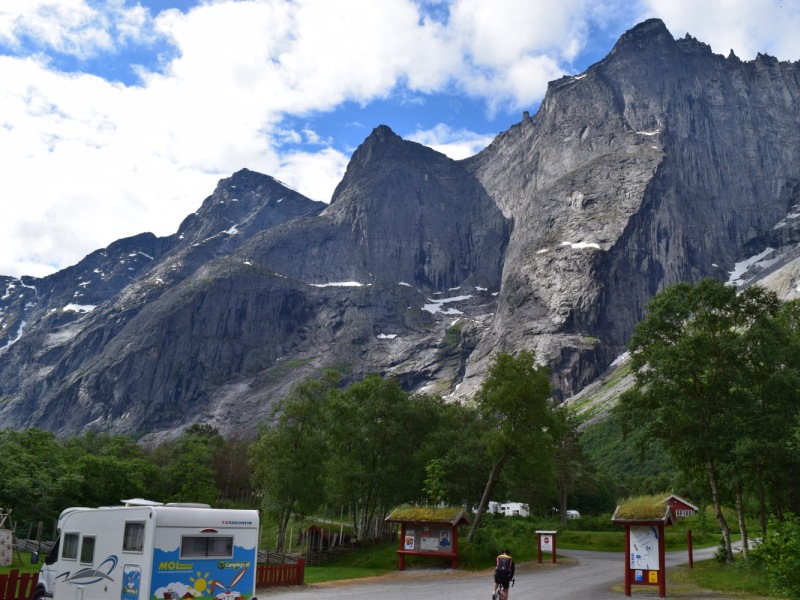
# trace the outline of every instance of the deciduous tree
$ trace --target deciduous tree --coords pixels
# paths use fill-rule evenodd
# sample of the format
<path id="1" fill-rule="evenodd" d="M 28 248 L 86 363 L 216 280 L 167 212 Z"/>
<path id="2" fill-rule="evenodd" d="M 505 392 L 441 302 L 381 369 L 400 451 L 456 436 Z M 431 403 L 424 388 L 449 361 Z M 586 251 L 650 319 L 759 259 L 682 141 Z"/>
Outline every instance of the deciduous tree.
<path id="1" fill-rule="evenodd" d="M 733 561 L 730 530 L 722 510 L 722 503 L 726 493 L 740 505 L 744 479 L 742 472 L 747 441 L 765 433 L 751 431 L 770 420 L 765 417 L 772 411 L 768 390 L 776 391 L 790 381 L 786 339 L 775 326 L 780 304 L 775 295 L 755 286 L 739 292 L 719 281 L 709 279 L 694 285 L 686 283 L 675 284 L 656 296 L 648 306 L 648 313 L 637 327 L 630 345 L 636 385 L 621 396 L 615 411 L 626 432 L 642 426 L 648 434 L 644 439 L 660 439 L 675 465 L 689 475 L 704 471 L 709 485 L 716 517 L 723 535 L 728 561 Z"/>
<path id="2" fill-rule="evenodd" d="M 285 547 L 287 528 L 292 515 L 303 516 L 309 514 L 324 502 L 324 472 L 328 457 L 326 444 L 329 434 L 324 418 L 324 412 L 331 395 L 338 392 L 339 375 L 332 371 L 327 371 L 319 377 L 311 377 L 293 386 L 288 396 L 276 403 L 271 419 L 260 426 L 257 438 L 250 446 L 250 463 L 252 467 L 254 484 L 263 494 L 265 508 L 276 518 L 278 525 L 277 546 L 280 551 Z"/>
<path id="3" fill-rule="evenodd" d="M 488 368 L 486 377 L 476 395 L 475 400 L 479 415 L 482 435 L 479 441 L 492 463 L 482 497 L 468 537 L 472 541 L 495 486 L 506 463 L 517 457 L 536 457 L 540 459 L 539 465 L 543 472 L 552 472 L 552 428 L 556 425 L 550 401 L 552 393 L 547 366 L 536 365 L 534 353 L 524 350 L 516 356 L 505 354 L 496 355 Z"/>

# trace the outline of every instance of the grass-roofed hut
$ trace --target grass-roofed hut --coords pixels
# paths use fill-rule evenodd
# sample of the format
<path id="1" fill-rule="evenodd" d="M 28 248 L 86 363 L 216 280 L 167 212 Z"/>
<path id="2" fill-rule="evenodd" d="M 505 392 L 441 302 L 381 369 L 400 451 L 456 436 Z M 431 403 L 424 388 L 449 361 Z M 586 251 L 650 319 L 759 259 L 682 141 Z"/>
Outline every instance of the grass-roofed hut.
<path id="1" fill-rule="evenodd" d="M 386 522 L 399 523 L 401 527 L 400 544 L 398 551 L 398 570 L 403 571 L 405 567 L 405 555 L 432 556 L 451 559 L 451 568 L 457 569 L 458 535 L 458 526 L 470 524 L 463 508 L 437 507 L 400 507 L 393 510 L 386 518 Z"/>
<path id="2" fill-rule="evenodd" d="M 666 597 L 665 575 L 666 571 L 664 532 L 666 526 L 675 524 L 671 507 L 664 503 L 663 497 L 645 496 L 626 500 L 617 507 L 611 520 L 614 524 L 626 526 L 625 596 L 631 596 L 631 585 L 657 585 L 659 589 L 659 597 Z"/>

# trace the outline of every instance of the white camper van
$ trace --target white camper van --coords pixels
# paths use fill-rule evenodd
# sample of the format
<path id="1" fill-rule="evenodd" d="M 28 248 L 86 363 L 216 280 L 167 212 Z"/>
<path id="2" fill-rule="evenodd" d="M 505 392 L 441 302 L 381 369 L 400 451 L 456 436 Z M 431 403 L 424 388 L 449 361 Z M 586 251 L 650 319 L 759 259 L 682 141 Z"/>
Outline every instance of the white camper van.
<path id="1" fill-rule="evenodd" d="M 525 503 L 513 502 L 507 502 L 500 507 L 500 512 L 507 516 L 521 516 L 526 517 L 530 515 L 529 509 L 529 505 Z"/>
<path id="2" fill-rule="evenodd" d="M 255 600 L 259 518 L 256 510 L 211 509 L 207 504 L 163 504 L 140 499 L 124 500 L 125 506 L 93 508 L 68 508 L 61 513 L 58 523 L 59 538 L 42 566 L 33 600 L 52 597 L 56 600 L 169 600 L 182 599 Z"/>

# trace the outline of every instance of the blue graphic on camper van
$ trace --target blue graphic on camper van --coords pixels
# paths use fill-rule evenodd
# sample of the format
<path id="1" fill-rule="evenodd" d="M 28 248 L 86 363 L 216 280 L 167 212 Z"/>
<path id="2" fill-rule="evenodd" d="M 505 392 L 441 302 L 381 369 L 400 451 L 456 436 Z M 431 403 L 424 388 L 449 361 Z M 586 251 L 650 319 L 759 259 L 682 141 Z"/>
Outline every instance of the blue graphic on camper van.
<path id="1" fill-rule="evenodd" d="M 179 549 L 168 551 L 155 549 L 150 600 L 189 598 L 196 600 L 206 599 L 225 600 L 244 600 L 252 597 L 256 567 L 254 560 L 254 550 L 234 546 L 231 559 L 203 558 L 179 559 Z"/>

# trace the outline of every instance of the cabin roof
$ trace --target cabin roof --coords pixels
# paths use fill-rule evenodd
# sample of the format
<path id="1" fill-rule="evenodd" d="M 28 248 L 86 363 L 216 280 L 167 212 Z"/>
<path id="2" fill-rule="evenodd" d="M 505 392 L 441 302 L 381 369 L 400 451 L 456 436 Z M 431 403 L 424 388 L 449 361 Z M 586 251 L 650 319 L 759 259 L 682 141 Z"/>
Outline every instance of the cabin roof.
<path id="1" fill-rule="evenodd" d="M 463 508 L 459 507 L 400 507 L 393 510 L 386 518 L 386 522 L 438 523 L 448 523 L 454 526 L 469 524 L 469 521 Z"/>

